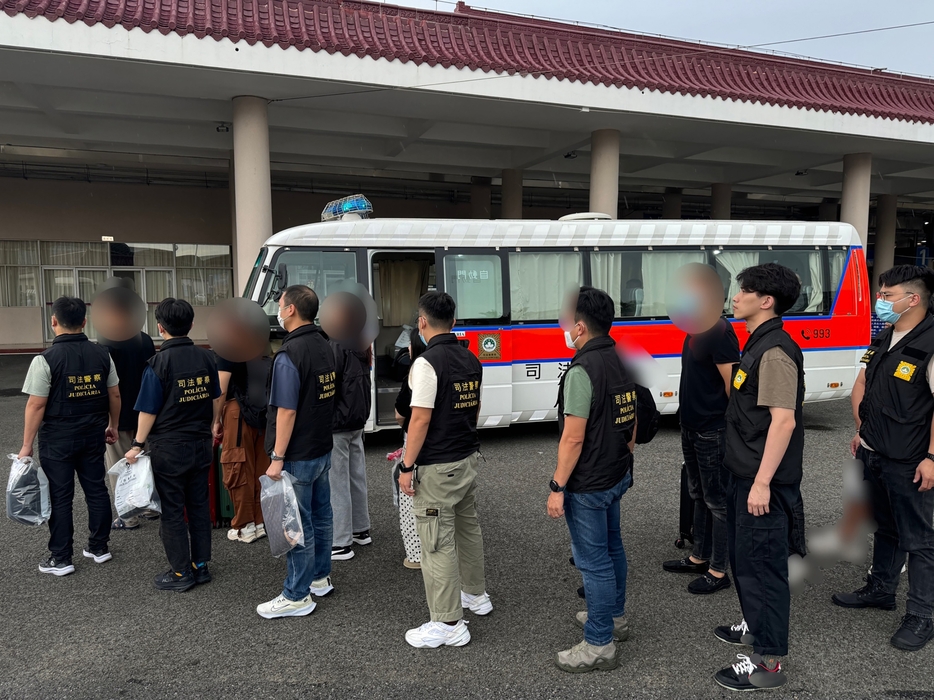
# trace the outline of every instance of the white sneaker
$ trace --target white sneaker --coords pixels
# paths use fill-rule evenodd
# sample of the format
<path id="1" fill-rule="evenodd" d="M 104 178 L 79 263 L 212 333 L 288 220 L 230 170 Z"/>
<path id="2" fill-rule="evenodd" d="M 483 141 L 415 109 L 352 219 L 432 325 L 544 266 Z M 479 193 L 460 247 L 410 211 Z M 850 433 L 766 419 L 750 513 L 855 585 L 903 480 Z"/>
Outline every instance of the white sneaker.
<path id="1" fill-rule="evenodd" d="M 257 540 L 263 538 L 267 536 L 265 525 L 262 523 L 255 526 L 255 534 Z"/>
<path id="2" fill-rule="evenodd" d="M 250 543 L 254 541 L 258 538 L 257 533 L 257 529 L 254 523 L 249 523 L 241 529 L 230 529 L 227 534 L 228 539 L 232 541 L 238 541 L 246 543 Z"/>
<path id="3" fill-rule="evenodd" d="M 330 576 L 313 581 L 310 587 L 310 592 L 314 595 L 320 597 L 324 597 L 331 593 L 334 589 Z"/>
<path id="4" fill-rule="evenodd" d="M 482 616 L 489 614 L 493 609 L 491 601 L 487 593 L 475 595 L 468 594 L 462 591 L 461 594 L 461 600 L 462 608 L 467 609 L 476 614 Z"/>
<path id="5" fill-rule="evenodd" d="M 310 594 L 304 598 L 298 601 L 292 601 L 281 595 L 272 600 L 257 606 L 256 610 L 259 615 L 266 619 L 270 619 L 284 617 L 305 616 L 313 612 L 316 606 Z"/>
<path id="6" fill-rule="evenodd" d="M 436 648 L 442 646 L 463 646 L 470 642 L 471 637 L 466 623 L 463 619 L 458 621 L 456 625 L 448 625 L 442 622 L 428 622 L 417 628 L 408 630 L 405 635 L 406 642 L 415 648 Z"/>

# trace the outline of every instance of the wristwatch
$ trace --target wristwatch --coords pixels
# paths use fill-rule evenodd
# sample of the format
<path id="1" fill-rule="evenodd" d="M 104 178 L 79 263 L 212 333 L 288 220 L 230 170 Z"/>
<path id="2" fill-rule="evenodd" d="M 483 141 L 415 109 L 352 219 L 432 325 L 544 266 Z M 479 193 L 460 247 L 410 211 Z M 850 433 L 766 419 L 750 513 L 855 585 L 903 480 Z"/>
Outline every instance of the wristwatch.
<path id="1" fill-rule="evenodd" d="M 409 473 L 413 472 L 416 468 L 417 464 L 414 464 L 410 467 L 406 467 L 403 462 L 399 467 L 400 474 L 401 473 Z"/>
<path id="2" fill-rule="evenodd" d="M 926 456 L 927 459 L 933 461 L 934 461 L 934 453 L 928 453 Z"/>
<path id="3" fill-rule="evenodd" d="M 284 457 L 277 455 L 273 450 L 270 457 L 271 461 L 284 461 Z"/>
<path id="4" fill-rule="evenodd" d="M 138 442 L 138 441 L 134 439 L 131 444 L 131 449 L 133 448 L 137 448 L 142 449 L 145 447 L 145 443 L 141 442 Z"/>
<path id="5" fill-rule="evenodd" d="M 560 486 L 553 478 L 549 484 L 551 491 L 556 493 L 560 493 L 564 492 L 566 487 Z"/>

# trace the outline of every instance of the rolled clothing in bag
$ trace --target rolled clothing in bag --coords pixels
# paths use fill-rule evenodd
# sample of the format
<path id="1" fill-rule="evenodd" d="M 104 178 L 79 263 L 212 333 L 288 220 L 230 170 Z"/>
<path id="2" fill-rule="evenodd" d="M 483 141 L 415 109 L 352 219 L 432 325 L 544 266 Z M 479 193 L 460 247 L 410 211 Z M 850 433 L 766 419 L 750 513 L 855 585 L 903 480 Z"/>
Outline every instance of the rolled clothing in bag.
<path id="1" fill-rule="evenodd" d="M 125 458 L 115 463 L 108 473 L 116 476 L 116 484 L 114 490 L 114 499 L 117 512 L 121 518 L 133 517 L 147 511 L 153 511 L 161 513 L 161 502 L 155 488 L 150 456 L 142 452 L 133 464 L 129 464 Z"/>
<path id="2" fill-rule="evenodd" d="M 304 545 L 304 534 L 297 499 L 293 485 L 294 478 L 289 472 L 281 472 L 281 480 L 274 480 L 265 475 L 259 477 L 261 488 L 260 498 L 267 536 L 273 557 L 280 557 L 295 547 Z"/>
<path id="3" fill-rule="evenodd" d="M 48 479 L 38 463 L 28 456 L 21 459 L 15 454 L 8 457 L 13 460 L 6 491 L 6 504 L 8 517 L 15 522 L 31 526 L 40 526 L 49 520 L 51 513 L 50 491 Z"/>

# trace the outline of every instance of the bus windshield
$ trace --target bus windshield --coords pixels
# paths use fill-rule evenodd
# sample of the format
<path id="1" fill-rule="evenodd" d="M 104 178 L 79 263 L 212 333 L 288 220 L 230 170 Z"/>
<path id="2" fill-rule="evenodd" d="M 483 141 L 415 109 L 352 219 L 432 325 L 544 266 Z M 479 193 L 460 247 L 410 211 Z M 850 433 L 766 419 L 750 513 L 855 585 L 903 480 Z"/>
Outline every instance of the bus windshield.
<path id="1" fill-rule="evenodd" d="M 325 251 L 309 249 L 285 249 L 275 259 L 271 267 L 275 270 L 285 269 L 285 280 L 276 280 L 280 290 L 290 285 L 299 284 L 310 286 L 317 294 L 322 301 L 334 287 L 345 280 L 357 281 L 355 253 L 346 251 Z M 264 307 L 267 314 L 273 316 L 277 314 L 277 300 L 271 297 L 266 300 Z M 269 275 L 263 293 L 267 295 L 275 279 L 274 275 Z"/>

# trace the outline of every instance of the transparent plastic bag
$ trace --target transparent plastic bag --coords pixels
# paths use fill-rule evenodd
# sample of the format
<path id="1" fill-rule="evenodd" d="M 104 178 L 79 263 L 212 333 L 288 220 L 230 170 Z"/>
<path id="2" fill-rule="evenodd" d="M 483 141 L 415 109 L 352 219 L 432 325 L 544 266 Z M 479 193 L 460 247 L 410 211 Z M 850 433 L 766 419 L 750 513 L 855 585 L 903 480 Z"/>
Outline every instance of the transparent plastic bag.
<path id="1" fill-rule="evenodd" d="M 261 488 L 261 505 L 271 552 L 274 557 L 280 557 L 297 546 L 304 546 L 305 540 L 297 499 L 293 485 L 294 478 L 287 472 L 281 472 L 281 480 L 274 480 L 265 475 L 259 477 Z"/>
<path id="2" fill-rule="evenodd" d="M 108 473 L 116 477 L 116 484 L 114 490 L 114 499 L 117 512 L 121 518 L 133 517 L 147 511 L 161 512 L 161 502 L 155 489 L 150 458 L 148 454 L 141 453 L 134 464 L 129 464 L 125 458 L 115 463 L 111 468 Z"/>
<path id="3" fill-rule="evenodd" d="M 31 526 L 40 526 L 49 520 L 51 513 L 50 491 L 48 479 L 37 462 L 28 456 L 21 459 L 16 455 L 7 455 L 13 462 L 11 468 L 6 491 L 6 505 L 8 518 L 16 522 Z"/>

